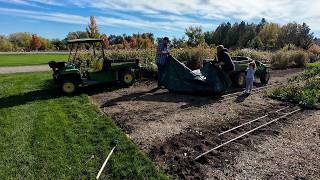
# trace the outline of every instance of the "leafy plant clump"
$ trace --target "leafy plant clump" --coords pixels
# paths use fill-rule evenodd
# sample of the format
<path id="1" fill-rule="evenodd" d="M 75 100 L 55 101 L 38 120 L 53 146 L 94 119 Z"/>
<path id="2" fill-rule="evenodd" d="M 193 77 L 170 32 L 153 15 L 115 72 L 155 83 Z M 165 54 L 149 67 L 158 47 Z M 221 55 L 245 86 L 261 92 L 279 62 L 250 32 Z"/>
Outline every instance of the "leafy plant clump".
<path id="1" fill-rule="evenodd" d="M 284 101 L 295 103 L 305 108 L 320 108 L 320 64 L 316 65 L 314 65 L 310 68 L 306 70 L 300 75 L 291 80 L 292 83 L 290 85 L 277 88 L 272 91 L 267 93 L 269 97 Z"/>

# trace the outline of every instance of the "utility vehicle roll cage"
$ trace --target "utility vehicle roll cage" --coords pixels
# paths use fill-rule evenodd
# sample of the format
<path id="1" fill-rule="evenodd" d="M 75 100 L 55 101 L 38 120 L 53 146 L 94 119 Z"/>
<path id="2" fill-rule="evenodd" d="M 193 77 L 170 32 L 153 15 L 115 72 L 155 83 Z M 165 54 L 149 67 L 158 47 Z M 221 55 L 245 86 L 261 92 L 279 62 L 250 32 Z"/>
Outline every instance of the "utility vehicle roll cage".
<path id="1" fill-rule="evenodd" d="M 86 39 L 82 39 L 68 40 L 67 43 L 72 45 L 76 44 L 75 54 L 77 54 L 80 44 L 92 44 L 99 43 L 101 44 L 102 52 L 103 59 L 105 59 L 105 55 L 104 50 L 105 48 L 103 42 L 105 40 L 101 39 L 93 39 L 90 38 Z M 70 48 L 70 51 L 68 60 L 70 63 L 72 52 L 74 48 L 72 48 L 74 47 Z M 92 46 L 94 55 L 96 55 L 95 48 L 95 46 Z M 75 60 L 76 56 L 75 55 L 73 60 Z"/>

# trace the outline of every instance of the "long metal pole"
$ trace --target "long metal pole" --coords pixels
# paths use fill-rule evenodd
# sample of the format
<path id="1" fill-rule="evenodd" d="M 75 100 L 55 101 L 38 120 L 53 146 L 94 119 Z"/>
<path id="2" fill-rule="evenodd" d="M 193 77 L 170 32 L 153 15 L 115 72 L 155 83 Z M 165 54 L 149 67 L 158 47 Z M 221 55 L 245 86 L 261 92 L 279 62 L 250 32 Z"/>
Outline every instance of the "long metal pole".
<path id="1" fill-rule="evenodd" d="M 298 109 L 294 111 L 293 111 L 282 116 L 266 123 L 245 133 L 224 143 L 217 146 L 202 154 L 196 157 L 194 160 L 196 160 L 215 150 L 228 144 L 234 141 L 243 137 L 244 136 L 257 130 L 274 122 L 278 121 L 278 120 L 288 116 L 297 112 L 301 110 L 302 109 Z"/>
<path id="2" fill-rule="evenodd" d="M 108 155 L 101 168 L 98 173 L 96 177 L 96 179 L 100 179 L 99 178 L 106 164 L 110 158 L 116 147 L 117 146 L 114 146 L 111 151 Z"/>
<path id="3" fill-rule="evenodd" d="M 265 118 L 269 116 L 269 114 L 265 114 L 267 115 L 262 116 L 250 121 L 235 127 L 223 132 L 217 135 L 220 136 L 234 130 L 239 128 L 248 124 L 250 124 L 261 119 Z M 283 110 L 288 108 L 289 107 L 285 107 L 276 111 L 274 112 L 279 112 Z"/>

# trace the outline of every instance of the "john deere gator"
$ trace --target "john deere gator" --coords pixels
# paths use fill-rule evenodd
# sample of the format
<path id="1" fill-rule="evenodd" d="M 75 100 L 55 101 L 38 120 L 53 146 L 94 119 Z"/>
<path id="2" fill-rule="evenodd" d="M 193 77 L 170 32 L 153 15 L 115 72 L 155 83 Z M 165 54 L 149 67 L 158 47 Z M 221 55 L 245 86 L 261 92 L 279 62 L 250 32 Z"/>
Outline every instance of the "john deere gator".
<path id="1" fill-rule="evenodd" d="M 115 59 L 105 58 L 105 49 L 103 39 L 77 39 L 67 41 L 70 47 L 70 52 L 69 56 L 68 61 L 64 62 L 60 62 L 50 61 L 49 66 L 53 71 L 53 78 L 57 85 L 58 84 L 63 92 L 67 94 L 72 94 L 80 87 L 103 83 L 112 82 L 119 82 L 127 86 L 131 86 L 135 81 L 137 76 L 136 75 L 140 68 L 138 59 L 127 59 L 119 58 Z"/>

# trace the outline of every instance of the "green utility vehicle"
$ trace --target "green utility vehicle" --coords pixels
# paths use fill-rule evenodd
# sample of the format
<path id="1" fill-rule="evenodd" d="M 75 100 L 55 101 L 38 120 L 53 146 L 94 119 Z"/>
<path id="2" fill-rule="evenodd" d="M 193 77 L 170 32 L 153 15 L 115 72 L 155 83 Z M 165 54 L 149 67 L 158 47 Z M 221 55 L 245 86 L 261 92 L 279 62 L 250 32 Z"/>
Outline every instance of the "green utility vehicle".
<path id="1" fill-rule="evenodd" d="M 140 69 L 139 63 L 139 59 L 125 59 L 121 58 L 113 59 L 106 59 L 104 49 L 104 44 L 102 39 L 77 39 L 75 40 L 69 40 L 68 43 L 70 46 L 70 52 L 69 57 L 67 62 L 60 62 L 50 61 L 49 66 L 53 71 L 53 78 L 56 84 L 60 85 L 62 91 L 67 94 L 72 94 L 80 87 L 97 84 L 112 82 L 120 82 L 126 86 L 131 86 L 135 81 Z"/>
<path id="2" fill-rule="evenodd" d="M 247 57 L 239 56 L 234 56 L 236 57 L 232 57 L 232 59 L 235 65 L 235 72 L 231 74 L 231 79 L 234 85 L 238 87 L 245 87 L 246 75 L 246 71 L 248 67 L 248 63 L 252 62 L 253 61 L 251 58 Z M 262 84 L 267 84 L 270 78 L 270 67 L 258 60 L 255 60 L 256 66 L 255 78 L 258 79 L 259 79 Z"/>
<path id="3" fill-rule="evenodd" d="M 230 76 L 231 82 L 232 80 L 232 85 L 238 87 L 245 87 L 246 79 L 246 71 L 248 67 L 248 64 L 253 61 L 251 58 L 247 57 L 239 56 L 234 56 L 236 57 L 232 57 L 232 59 L 235 65 L 235 70 Z M 256 66 L 255 79 L 259 79 L 262 84 L 267 84 L 270 78 L 270 67 L 258 60 L 254 60 L 256 64 Z M 211 59 L 205 59 L 203 63 L 215 61 L 217 60 Z"/>

